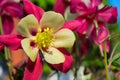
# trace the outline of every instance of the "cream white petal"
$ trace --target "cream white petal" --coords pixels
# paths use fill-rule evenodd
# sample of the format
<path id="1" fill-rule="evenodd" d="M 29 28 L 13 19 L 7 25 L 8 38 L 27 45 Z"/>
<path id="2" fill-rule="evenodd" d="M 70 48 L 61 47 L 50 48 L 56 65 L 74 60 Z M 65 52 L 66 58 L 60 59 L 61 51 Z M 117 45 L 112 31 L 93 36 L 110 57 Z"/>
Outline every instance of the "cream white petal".
<path id="1" fill-rule="evenodd" d="M 35 48 L 31 46 L 30 45 L 31 40 L 28 38 L 24 38 L 26 39 L 23 39 L 21 43 L 22 45 L 23 50 L 24 50 L 27 55 L 31 60 L 32 61 L 34 62 L 36 59 L 38 52 L 38 48 Z"/>
<path id="2" fill-rule="evenodd" d="M 58 49 L 51 47 L 46 51 L 42 51 L 42 52 L 44 56 L 45 61 L 51 64 L 59 64 L 64 62 L 65 61 L 65 57 L 62 52 L 61 53 Z"/>
<path id="3" fill-rule="evenodd" d="M 63 25 L 65 21 L 63 17 L 60 13 L 58 13 L 51 11 L 47 11 L 49 12 L 45 12 L 42 17 L 40 23 L 41 27 L 43 28 L 47 27 L 52 28 L 52 29 L 54 32 L 61 28 Z"/>
<path id="4" fill-rule="evenodd" d="M 17 26 L 17 32 L 21 35 L 25 37 L 30 37 L 31 35 L 31 31 L 34 31 L 32 30 L 37 31 L 38 22 L 34 15 L 31 14 L 21 19 Z"/>
<path id="5" fill-rule="evenodd" d="M 54 34 L 55 38 L 55 42 L 54 40 L 53 45 L 54 46 L 58 48 L 60 47 L 71 48 L 72 47 L 75 41 L 75 36 L 73 32 L 71 30 L 67 29 L 62 29 L 60 30 Z"/>

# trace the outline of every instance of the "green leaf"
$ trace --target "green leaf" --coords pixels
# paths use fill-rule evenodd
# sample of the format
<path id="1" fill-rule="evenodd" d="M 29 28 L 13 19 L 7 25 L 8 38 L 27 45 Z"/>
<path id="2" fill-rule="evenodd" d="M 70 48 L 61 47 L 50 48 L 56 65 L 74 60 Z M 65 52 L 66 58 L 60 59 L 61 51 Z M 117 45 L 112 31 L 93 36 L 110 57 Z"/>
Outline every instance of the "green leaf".
<path id="1" fill-rule="evenodd" d="M 120 53 L 116 53 L 118 54 L 115 54 L 111 60 L 108 61 L 111 62 L 111 63 L 119 59 L 120 57 Z"/>
<path id="2" fill-rule="evenodd" d="M 120 62 L 118 61 L 114 61 L 112 65 L 113 67 L 114 65 L 115 69 L 120 70 Z"/>

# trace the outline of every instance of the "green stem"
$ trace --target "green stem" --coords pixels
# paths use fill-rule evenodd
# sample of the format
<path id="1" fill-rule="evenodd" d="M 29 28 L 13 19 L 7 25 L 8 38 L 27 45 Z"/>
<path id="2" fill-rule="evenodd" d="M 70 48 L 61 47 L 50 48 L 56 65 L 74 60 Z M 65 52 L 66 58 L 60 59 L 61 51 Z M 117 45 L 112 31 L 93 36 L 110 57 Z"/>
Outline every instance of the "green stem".
<path id="1" fill-rule="evenodd" d="M 120 43 L 120 42 L 118 42 L 113 49 L 110 56 L 109 60 L 111 60 L 112 59 L 114 54 L 117 47 Z M 108 67 L 110 69 L 112 62 L 109 62 Z"/>
<path id="2" fill-rule="evenodd" d="M 104 47 L 104 52 L 103 52 L 101 47 L 99 45 L 101 56 L 105 57 L 104 58 L 104 61 L 103 59 L 104 63 L 106 72 L 106 80 L 110 80 L 109 71 L 108 66 L 107 59 L 106 46 L 106 42 L 105 40 Z M 98 35 L 98 30 L 99 26 L 98 25 L 97 20 L 94 20 L 94 24 L 96 28 L 96 35 Z M 103 54 L 104 54 L 104 55 L 103 56 Z"/>
<path id="3" fill-rule="evenodd" d="M 12 68 L 12 62 L 9 49 L 6 47 L 4 47 L 5 58 L 7 62 L 8 69 L 9 75 L 9 80 L 12 80 L 12 70 L 13 66 Z M 0 16 L 0 31 L 3 36 L 4 32 L 2 26 L 2 20 Z"/>
<path id="4" fill-rule="evenodd" d="M 98 27 L 99 29 L 98 25 L 97 20 L 95 20 L 93 21 L 96 29 L 96 35 L 98 35 Z"/>
<path id="5" fill-rule="evenodd" d="M 2 24 L 2 20 L 0 16 L 0 34 L 3 34 Z"/>
<path id="6" fill-rule="evenodd" d="M 9 49 L 6 47 L 4 49 L 5 54 L 5 58 L 7 62 L 8 69 L 9 73 L 9 79 L 12 80 L 12 71 L 13 67 L 12 66 L 12 62 Z"/>
<path id="7" fill-rule="evenodd" d="M 106 73 L 106 80 L 110 80 L 109 71 L 107 62 L 107 58 L 106 47 L 106 41 L 104 44 L 104 62 Z"/>

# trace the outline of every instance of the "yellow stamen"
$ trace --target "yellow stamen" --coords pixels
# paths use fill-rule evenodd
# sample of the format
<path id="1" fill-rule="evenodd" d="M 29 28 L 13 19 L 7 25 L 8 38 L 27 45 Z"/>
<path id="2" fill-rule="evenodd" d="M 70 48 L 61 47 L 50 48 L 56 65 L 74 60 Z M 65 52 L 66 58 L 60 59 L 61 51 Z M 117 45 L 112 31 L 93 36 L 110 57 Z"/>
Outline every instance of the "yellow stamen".
<path id="1" fill-rule="evenodd" d="M 34 40 L 37 45 L 37 46 L 40 50 L 42 48 L 48 48 L 46 47 L 52 46 L 52 41 L 56 40 L 55 39 L 51 33 L 51 29 L 50 28 L 46 28 L 42 31 L 41 27 L 38 31 L 38 34 L 37 32 L 36 36 L 35 40 Z"/>

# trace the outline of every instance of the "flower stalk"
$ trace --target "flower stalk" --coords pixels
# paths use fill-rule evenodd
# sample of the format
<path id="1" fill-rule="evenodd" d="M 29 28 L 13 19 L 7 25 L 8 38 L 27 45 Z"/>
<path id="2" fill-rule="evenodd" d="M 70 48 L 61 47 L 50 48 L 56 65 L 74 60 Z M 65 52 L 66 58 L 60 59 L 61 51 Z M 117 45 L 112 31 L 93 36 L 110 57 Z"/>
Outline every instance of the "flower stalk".
<path id="1" fill-rule="evenodd" d="M 12 70 L 13 66 L 12 68 L 12 62 L 9 49 L 6 47 L 4 48 L 5 54 L 5 59 L 7 60 L 7 64 L 9 73 L 9 79 L 12 80 Z"/>
<path id="2" fill-rule="evenodd" d="M 100 52 L 102 57 L 103 57 L 103 60 L 106 72 L 106 80 L 110 80 L 109 71 L 107 60 L 106 45 L 106 41 L 104 41 L 104 51 L 102 51 L 102 47 L 99 45 Z M 94 20 L 94 22 L 96 29 L 96 35 L 98 35 L 98 25 L 97 20 Z"/>
<path id="3" fill-rule="evenodd" d="M 0 34 L 3 34 L 2 24 L 2 20 L 0 16 Z"/>
<path id="4" fill-rule="evenodd" d="M 106 80 L 110 80 L 109 71 L 107 62 L 107 58 L 106 47 L 106 42 L 104 42 L 104 62 L 106 73 Z"/>
<path id="5" fill-rule="evenodd" d="M 5 58 L 6 62 L 7 61 L 8 70 L 9 76 L 9 80 L 12 80 L 12 70 L 13 66 L 12 68 L 12 62 L 9 49 L 5 46 L 4 48 Z M 1 34 L 5 34 L 4 33 L 2 26 L 2 20 L 0 16 L 0 30 Z"/>

